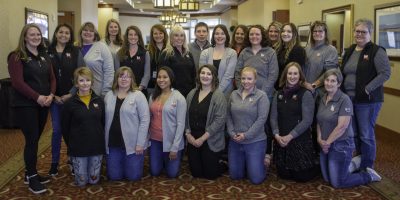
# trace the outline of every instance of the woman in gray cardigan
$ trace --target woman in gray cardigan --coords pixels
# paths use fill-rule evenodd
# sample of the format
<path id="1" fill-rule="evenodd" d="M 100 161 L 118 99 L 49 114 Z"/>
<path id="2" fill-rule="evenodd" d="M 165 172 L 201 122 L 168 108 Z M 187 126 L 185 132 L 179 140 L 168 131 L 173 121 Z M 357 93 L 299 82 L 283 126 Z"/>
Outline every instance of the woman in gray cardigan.
<path id="1" fill-rule="evenodd" d="M 207 64 L 214 65 L 217 73 L 216 76 L 218 78 L 219 82 L 218 88 L 224 93 L 227 98 L 229 98 L 230 94 L 233 90 L 233 82 L 236 64 L 237 64 L 237 54 L 235 50 L 229 48 L 229 44 L 230 38 L 229 33 L 225 25 L 220 24 L 215 27 L 212 36 L 211 41 L 212 47 L 206 49 L 201 52 L 200 59 L 200 66 Z"/>
<path id="2" fill-rule="evenodd" d="M 198 87 L 192 90 L 187 97 L 187 104 L 188 108 L 185 133 L 188 143 L 187 150 L 188 154 L 189 166 L 193 177 L 196 177 L 210 179 L 215 179 L 221 175 L 221 171 L 219 164 L 220 153 L 225 147 L 224 131 L 227 105 L 224 94 L 218 89 L 217 69 L 212 65 L 204 65 L 199 68 L 197 76 L 197 83 Z"/>
<path id="3" fill-rule="evenodd" d="M 138 90 L 132 70 L 128 67 L 122 67 L 117 70 L 112 87 L 112 91 L 109 91 L 105 97 L 105 113 L 106 117 L 105 128 L 105 139 L 107 158 L 107 172 L 109 180 L 120 180 L 125 178 L 133 181 L 140 180 L 143 174 L 144 156 L 143 152 L 148 147 L 148 130 L 150 119 L 150 115 L 147 100 L 143 93 Z"/>
<path id="4" fill-rule="evenodd" d="M 168 177 L 173 178 L 178 176 L 182 152 L 184 145 L 183 134 L 185 127 L 186 107 L 186 103 L 185 99 L 180 92 L 171 87 L 174 81 L 174 75 L 172 70 L 168 67 L 163 66 L 158 69 L 157 74 L 157 84 L 153 93 L 149 100 L 149 103 L 151 116 L 149 132 L 150 132 L 150 140 L 151 144 L 150 149 L 150 172 L 152 176 L 159 176 L 163 168 L 165 168 Z"/>

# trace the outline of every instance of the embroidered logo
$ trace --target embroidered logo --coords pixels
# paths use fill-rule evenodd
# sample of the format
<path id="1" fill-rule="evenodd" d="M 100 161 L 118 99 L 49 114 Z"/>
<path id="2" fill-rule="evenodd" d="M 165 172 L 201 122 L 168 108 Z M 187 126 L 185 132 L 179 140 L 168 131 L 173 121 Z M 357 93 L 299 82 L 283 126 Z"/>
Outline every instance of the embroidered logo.
<path id="1" fill-rule="evenodd" d="M 283 98 L 283 95 L 279 95 L 278 98 L 280 100 L 284 99 Z"/>
<path id="2" fill-rule="evenodd" d="M 66 57 L 69 58 L 71 58 L 71 54 L 70 53 L 66 53 Z"/>
<path id="3" fill-rule="evenodd" d="M 174 108 L 177 106 L 177 101 L 175 101 L 170 105 Z"/>
<path id="4" fill-rule="evenodd" d="M 365 55 L 364 54 L 363 59 L 368 61 L 369 59 L 368 55 Z"/>
<path id="5" fill-rule="evenodd" d="M 96 108 L 98 108 L 98 104 L 97 103 L 93 103 L 93 106 Z"/>
<path id="6" fill-rule="evenodd" d="M 140 56 L 136 56 L 137 60 L 140 61 L 141 60 Z"/>
<path id="7" fill-rule="evenodd" d="M 335 108 L 332 104 L 330 109 L 333 113 L 335 109 Z"/>
<path id="8" fill-rule="evenodd" d="M 264 54 L 261 53 L 261 57 L 264 57 Z"/>
<path id="9" fill-rule="evenodd" d="M 351 112 L 351 108 L 345 108 L 345 112 L 350 113 Z"/>
<path id="10" fill-rule="evenodd" d="M 292 98 L 293 100 L 297 100 L 297 98 L 298 100 L 297 95 L 293 95 Z"/>
<path id="11" fill-rule="evenodd" d="M 317 53 L 317 57 L 320 57 L 321 54 L 319 53 Z"/>
<path id="12" fill-rule="evenodd" d="M 42 59 L 40 60 L 45 61 L 45 58 L 41 56 L 39 57 Z"/>

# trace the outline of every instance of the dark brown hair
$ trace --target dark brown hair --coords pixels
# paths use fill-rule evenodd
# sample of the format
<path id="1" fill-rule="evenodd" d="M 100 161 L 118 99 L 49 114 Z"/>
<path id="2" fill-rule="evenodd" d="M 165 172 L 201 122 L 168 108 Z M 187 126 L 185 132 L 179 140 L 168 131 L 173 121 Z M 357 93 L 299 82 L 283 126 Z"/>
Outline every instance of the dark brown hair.
<path id="1" fill-rule="evenodd" d="M 229 47 L 230 37 L 229 33 L 225 25 L 221 24 L 218 24 L 218 25 L 214 27 L 211 40 L 211 44 L 214 48 L 216 44 L 214 36 L 215 33 L 217 28 L 220 28 L 224 33 L 226 37 L 225 43 L 225 47 Z"/>
<path id="2" fill-rule="evenodd" d="M 281 75 L 279 82 L 279 87 L 281 87 L 281 88 L 285 86 L 287 82 L 287 77 L 288 69 L 293 66 L 297 68 L 299 72 L 300 78 L 299 77 L 299 82 L 300 86 L 302 86 L 306 79 L 305 78 L 304 72 L 302 70 L 301 66 L 296 62 L 289 62 L 285 67 Z"/>
<path id="3" fill-rule="evenodd" d="M 204 68 L 208 68 L 211 72 L 212 76 L 212 91 L 214 91 L 218 88 L 219 84 L 218 74 L 217 70 L 215 66 L 210 64 L 205 64 L 207 65 L 203 65 L 198 69 L 197 73 L 196 82 L 200 89 L 202 89 L 202 85 L 200 79 L 201 70 Z"/>

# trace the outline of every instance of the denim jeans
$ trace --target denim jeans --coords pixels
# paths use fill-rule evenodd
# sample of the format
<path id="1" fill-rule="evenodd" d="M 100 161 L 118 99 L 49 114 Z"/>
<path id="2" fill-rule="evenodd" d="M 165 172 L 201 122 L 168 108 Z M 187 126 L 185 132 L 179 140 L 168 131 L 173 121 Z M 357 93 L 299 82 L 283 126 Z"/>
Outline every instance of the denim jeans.
<path id="1" fill-rule="evenodd" d="M 361 153 L 361 160 L 360 169 L 364 169 L 368 167 L 373 169 L 373 165 L 376 158 L 376 147 L 375 132 L 375 128 L 376 120 L 383 103 L 379 102 L 378 103 L 362 104 L 354 104 L 353 128 L 354 130 L 357 150 Z"/>
<path id="2" fill-rule="evenodd" d="M 52 163 L 59 163 L 62 137 L 61 128 L 61 110 L 63 106 L 64 105 L 57 104 L 53 102 L 50 107 L 50 111 L 51 115 L 52 123 L 53 130 L 51 143 Z"/>
<path id="3" fill-rule="evenodd" d="M 143 175 L 144 155 L 137 155 L 134 153 L 127 156 L 125 149 L 121 148 L 109 147 L 109 153 L 106 158 L 107 173 L 110 180 L 121 180 L 125 178 L 131 181 L 136 181 L 141 179 Z"/>
<path id="4" fill-rule="evenodd" d="M 266 170 L 264 164 L 264 159 L 266 147 L 266 140 L 264 140 L 248 144 L 241 144 L 237 143 L 231 139 L 229 142 L 228 155 L 229 172 L 231 179 L 237 180 L 238 179 L 242 179 L 246 177 L 246 169 L 247 171 L 247 176 L 252 184 L 261 184 L 266 177 Z"/>
<path id="5" fill-rule="evenodd" d="M 182 150 L 178 151 L 177 154 L 177 158 L 173 160 L 169 160 L 169 152 L 163 152 L 163 146 L 162 142 L 154 140 L 150 140 L 151 144 L 149 153 L 150 159 L 150 172 L 152 176 L 158 176 L 160 175 L 162 170 L 165 168 L 168 177 L 173 178 L 177 177 L 179 173 L 180 163 L 181 162 Z"/>
<path id="6" fill-rule="evenodd" d="M 71 162 L 72 160 L 75 176 L 75 182 L 77 186 L 84 186 L 88 183 L 92 184 L 96 184 L 100 179 L 100 175 L 101 169 L 102 159 L 103 155 L 95 155 L 97 156 L 81 157 L 75 157 L 71 156 Z"/>
<path id="7" fill-rule="evenodd" d="M 336 141 L 332 143 L 327 154 L 320 152 L 320 162 L 321 170 L 324 180 L 328 182 L 335 188 L 346 188 L 366 184 L 370 182 L 370 177 L 367 172 L 349 173 L 348 171 L 349 167 L 352 157 L 352 153 L 354 149 L 354 143 L 352 139 L 346 139 L 348 140 Z"/>

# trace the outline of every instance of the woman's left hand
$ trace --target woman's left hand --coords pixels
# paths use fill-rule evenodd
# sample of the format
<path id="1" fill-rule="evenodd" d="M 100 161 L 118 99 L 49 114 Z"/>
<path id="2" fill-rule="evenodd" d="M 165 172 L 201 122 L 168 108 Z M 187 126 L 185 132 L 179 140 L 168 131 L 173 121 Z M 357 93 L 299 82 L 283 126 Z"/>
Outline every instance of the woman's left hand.
<path id="1" fill-rule="evenodd" d="M 282 147 L 286 147 L 293 138 L 294 137 L 290 134 L 287 135 L 282 137 L 281 136 L 281 140 L 283 145 Z"/>
<path id="2" fill-rule="evenodd" d="M 174 160 L 177 159 L 177 152 L 172 152 L 172 150 L 169 154 L 169 158 L 170 160 Z"/>
<path id="3" fill-rule="evenodd" d="M 45 106 L 49 107 L 51 104 L 53 100 L 54 95 L 53 94 L 49 94 L 51 95 L 46 96 L 46 101 L 45 99 L 44 106 Z"/>

